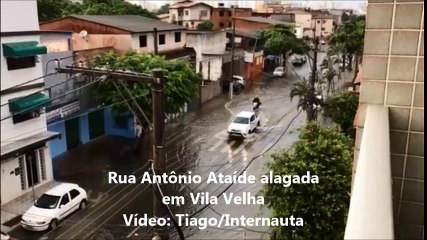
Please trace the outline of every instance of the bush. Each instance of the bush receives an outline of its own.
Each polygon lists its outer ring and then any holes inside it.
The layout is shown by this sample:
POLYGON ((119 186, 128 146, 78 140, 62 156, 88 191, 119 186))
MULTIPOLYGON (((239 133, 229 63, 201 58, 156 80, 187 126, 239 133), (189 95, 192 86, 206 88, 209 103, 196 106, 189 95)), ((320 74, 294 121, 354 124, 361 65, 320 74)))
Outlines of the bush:
POLYGON ((200 23, 197 27, 197 29, 201 31, 205 31, 212 30, 213 26, 213 23, 210 21, 204 21, 200 23))
POLYGON ((350 198, 352 166, 352 141, 336 127, 325 127, 316 122, 310 122, 300 130, 299 140, 295 142, 289 150, 282 150, 273 154, 271 160, 267 165, 268 169, 276 175, 306 175, 308 170, 312 176, 317 175, 319 179, 319 184, 294 184, 289 187, 285 187, 281 184, 265 184, 260 192, 264 197, 266 205, 273 210, 273 217, 288 217, 292 216, 304 219, 304 226, 289 226, 275 227, 278 239, 343 239, 350 198))

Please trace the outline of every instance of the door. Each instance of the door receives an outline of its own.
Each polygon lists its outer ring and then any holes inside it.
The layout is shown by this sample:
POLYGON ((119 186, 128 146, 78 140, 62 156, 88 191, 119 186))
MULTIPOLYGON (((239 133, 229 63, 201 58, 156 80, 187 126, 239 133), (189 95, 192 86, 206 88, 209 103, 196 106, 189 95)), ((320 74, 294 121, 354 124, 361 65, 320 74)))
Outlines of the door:
POLYGON ((70 119, 66 121, 65 120, 66 139, 67 146, 67 150, 77 147, 80 141, 80 136, 79 123, 78 118, 73 118, 75 119, 70 119))
POLYGON ((69 215, 72 211, 72 205, 69 196, 68 191, 67 193, 63 195, 60 201, 60 203, 58 207, 59 209, 60 214, 59 219, 60 220, 64 218, 69 215))
POLYGON ((101 136, 105 133, 104 124, 104 110, 102 109, 94 112, 92 112, 88 114, 89 126, 89 136, 90 140, 91 140, 97 137, 101 136))
POLYGON ((34 186, 38 184, 40 180, 39 177, 37 164, 36 151, 33 150, 28 152, 25 155, 26 175, 28 187, 30 187, 34 186))

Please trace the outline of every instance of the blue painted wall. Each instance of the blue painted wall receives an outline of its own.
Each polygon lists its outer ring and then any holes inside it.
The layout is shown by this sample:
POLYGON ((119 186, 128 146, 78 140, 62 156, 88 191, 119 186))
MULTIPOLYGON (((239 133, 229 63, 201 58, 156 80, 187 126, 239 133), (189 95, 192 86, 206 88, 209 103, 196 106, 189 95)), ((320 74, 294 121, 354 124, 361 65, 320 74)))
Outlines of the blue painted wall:
MULTIPOLYGON (((133 115, 128 113, 123 115, 128 116, 125 124, 119 124, 113 114, 111 105, 104 108, 104 122, 105 134, 110 135, 115 135, 130 138, 134 138, 135 131, 133 119, 133 115)), ((48 130, 54 132, 61 132, 61 139, 56 139, 49 142, 50 151, 52 159, 57 156, 67 151, 65 124, 64 119, 59 121, 48 124, 48 130)), ((88 113, 93 111, 89 111, 81 115, 75 117, 79 119, 79 123, 80 139, 83 144, 90 142, 89 135, 89 130, 88 113)))
POLYGON ((123 114, 124 117, 127 118, 126 122, 124 125, 120 126, 121 125, 116 119, 112 111, 112 107, 110 106, 106 108, 105 107, 104 116, 105 130, 106 134, 114 135, 131 138, 134 138, 135 132, 133 121, 133 117, 131 114, 127 113, 123 114))
POLYGON ((49 141, 49 145, 50 153, 52 159, 57 156, 63 153, 67 150, 65 126, 65 122, 64 121, 60 121, 51 124, 47 126, 48 131, 57 132, 61 133, 61 138, 49 141))

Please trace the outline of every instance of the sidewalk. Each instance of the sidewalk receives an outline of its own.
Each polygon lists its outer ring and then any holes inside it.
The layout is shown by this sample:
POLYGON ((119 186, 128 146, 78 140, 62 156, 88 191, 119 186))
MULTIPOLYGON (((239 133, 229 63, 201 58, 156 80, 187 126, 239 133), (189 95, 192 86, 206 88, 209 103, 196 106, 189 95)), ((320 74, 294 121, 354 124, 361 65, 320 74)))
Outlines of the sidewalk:
MULTIPOLYGON (((34 203, 33 191, 32 190, 19 197, 9 202, 2 205, 1 208, 1 230, 7 232, 11 230, 18 225, 19 225, 21 216, 31 207, 34 203)), ((35 194, 36 198, 40 196, 43 193, 57 185, 61 182, 52 181, 43 184, 35 188, 35 194)))

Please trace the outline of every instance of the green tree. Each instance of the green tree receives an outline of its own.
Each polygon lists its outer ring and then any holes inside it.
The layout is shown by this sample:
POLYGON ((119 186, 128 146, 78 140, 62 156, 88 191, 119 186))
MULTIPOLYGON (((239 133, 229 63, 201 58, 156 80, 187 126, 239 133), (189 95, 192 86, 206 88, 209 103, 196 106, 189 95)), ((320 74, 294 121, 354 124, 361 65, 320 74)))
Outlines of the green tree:
POLYGON ((164 14, 169 13, 169 10, 170 4, 164 4, 164 6, 163 4, 157 12, 157 14, 164 14))
POLYGON ((343 71, 345 68, 345 57, 349 59, 348 70, 351 71, 352 69, 352 61, 353 57, 356 57, 356 64, 358 64, 358 59, 361 55, 363 51, 364 40, 365 26, 365 19, 354 15, 350 15, 348 20, 343 22, 338 28, 332 36, 329 42, 331 45, 341 50, 343 57, 343 71))
POLYGON ((325 102, 323 110, 324 112, 324 116, 330 118, 334 122, 340 126, 342 132, 353 138, 355 137, 355 129, 353 125, 355 117, 358 108, 359 98, 359 94, 352 92, 342 92, 340 93, 336 93, 328 97, 325 102))
POLYGON ((332 56, 328 54, 327 55, 322 61, 320 68, 322 75, 322 80, 326 81, 327 89, 326 95, 327 94, 328 96, 330 92, 334 92, 335 90, 335 81, 337 76, 338 78, 338 74, 336 71, 334 67, 338 62, 337 59, 332 56))
POLYGON ((303 39, 297 39, 292 28, 292 27, 286 25, 279 24, 266 28, 261 31, 258 35, 260 41, 259 45, 263 45, 265 50, 278 54, 283 54, 284 60, 284 66, 286 66, 287 56, 289 53, 304 54, 308 52, 309 48, 303 39))
POLYGON ((37 0, 38 9, 39 21, 45 21, 67 16, 72 15, 138 15, 152 18, 156 18, 155 14, 147 10, 142 8, 141 6, 135 5, 124 0, 83 0, 81 4, 73 2, 69 0, 37 0))
MULTIPOLYGON (((163 69, 166 80, 164 93, 166 100, 166 113, 169 114, 179 113, 184 105, 190 102, 196 97, 201 81, 201 76, 194 71, 188 61, 168 60, 160 56, 148 54, 142 54, 130 51, 121 57, 112 52, 103 54, 95 59, 94 66, 99 67, 105 66, 113 70, 120 70, 151 74, 152 70, 158 68, 163 69)), ((109 81, 105 81, 98 84, 97 91, 97 99, 102 102, 109 104, 114 104, 113 109, 116 114, 121 113, 129 109, 127 103, 123 101, 123 97, 117 89, 114 84, 109 81)), ((126 82, 127 89, 130 89, 139 106, 143 109, 148 118, 151 118, 152 107, 151 94, 151 89, 149 84, 130 82, 126 82)), ((147 121, 141 121, 144 133, 148 126, 147 121)), ((140 141, 143 141, 144 134, 141 134, 140 141)), ((137 109, 133 109, 133 112, 138 112, 137 109)), ((120 88, 121 92, 125 92, 124 90, 120 88)))
POLYGON ((312 175, 317 175, 319 179, 319 184, 293 184, 289 187, 285 187, 281 184, 265 184, 260 192, 264 197, 266 205, 273 210, 273 217, 287 217, 291 216, 304 218, 304 226, 287 226, 275 227, 278 239, 343 239, 350 198, 352 166, 352 143, 350 139, 340 132, 339 128, 322 126, 316 122, 308 122, 300 131, 299 140, 293 143, 292 148, 281 150, 273 154, 271 159, 267 164, 267 168, 276 175, 305 175, 309 170, 312 175))
POLYGON ((204 21, 197 25, 197 30, 203 31, 207 31, 212 30, 213 26, 214 26, 212 22, 207 20, 208 21, 204 21))

